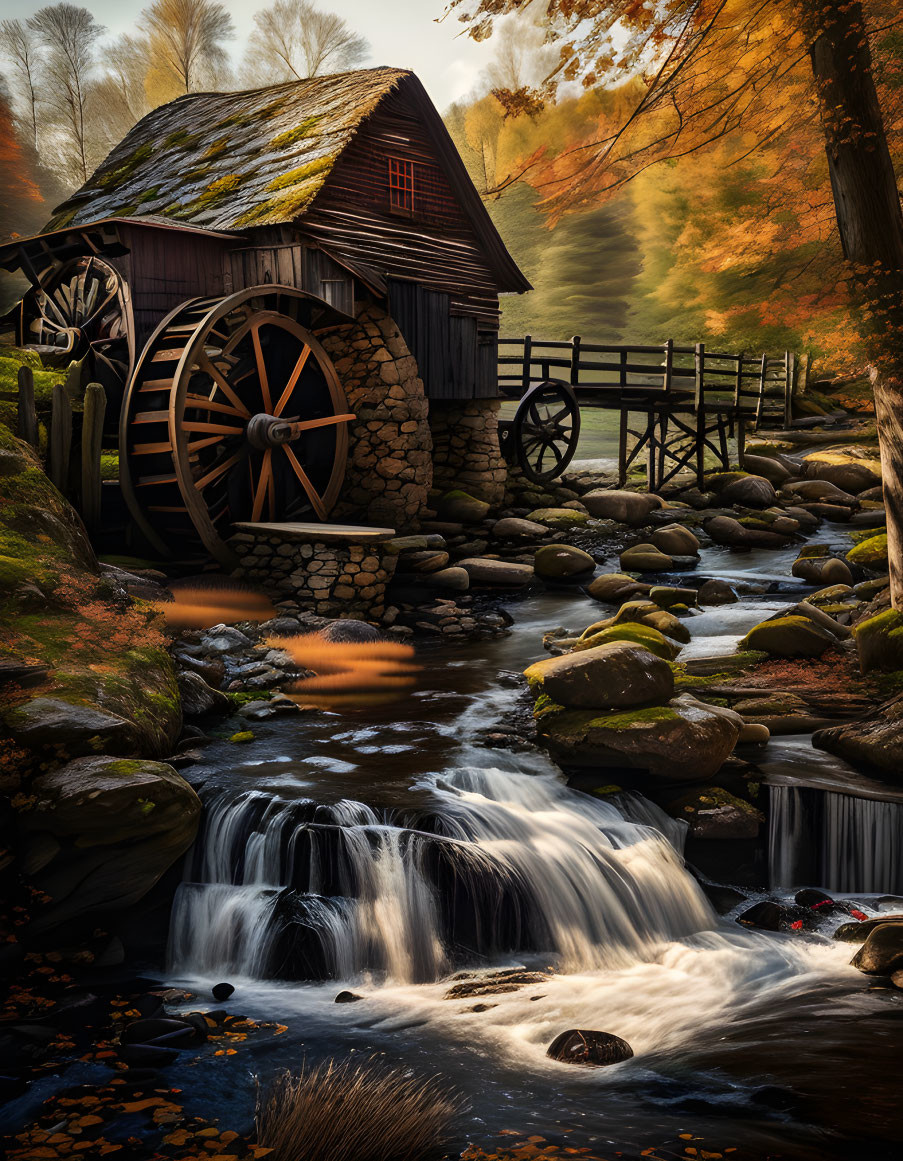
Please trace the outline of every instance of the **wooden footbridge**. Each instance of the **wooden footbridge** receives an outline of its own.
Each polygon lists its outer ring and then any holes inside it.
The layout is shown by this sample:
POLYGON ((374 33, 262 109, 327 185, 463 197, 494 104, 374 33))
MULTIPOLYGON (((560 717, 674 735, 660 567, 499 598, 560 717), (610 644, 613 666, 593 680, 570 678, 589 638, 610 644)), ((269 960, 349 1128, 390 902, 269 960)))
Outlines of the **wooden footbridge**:
POLYGON ((504 398, 521 400, 513 420, 503 422, 503 446, 510 461, 519 463, 527 476, 540 484, 561 475, 578 447, 581 408, 595 408, 619 412, 619 478, 622 485, 632 464, 645 454, 649 491, 657 491, 684 468, 693 469, 701 483, 708 453, 723 470, 731 466, 730 440, 735 440, 737 461, 743 463, 746 437, 766 421, 788 427, 797 368, 796 356, 788 350, 779 357, 707 350, 703 343, 683 347, 669 340, 662 345, 621 346, 585 342, 578 336, 566 341, 538 340, 529 335, 522 338, 499 338, 498 391, 504 398))

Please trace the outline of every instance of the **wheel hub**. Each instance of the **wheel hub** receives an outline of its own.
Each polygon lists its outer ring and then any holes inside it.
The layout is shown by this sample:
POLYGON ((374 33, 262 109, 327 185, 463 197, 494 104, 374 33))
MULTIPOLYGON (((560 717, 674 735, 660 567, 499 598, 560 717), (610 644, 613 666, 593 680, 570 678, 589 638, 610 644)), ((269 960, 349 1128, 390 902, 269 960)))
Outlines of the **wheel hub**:
POLYGON ((295 426, 295 421, 262 412, 252 416, 248 422, 246 430, 246 437, 249 443, 258 450, 264 450, 282 445, 298 438, 300 433, 295 426))

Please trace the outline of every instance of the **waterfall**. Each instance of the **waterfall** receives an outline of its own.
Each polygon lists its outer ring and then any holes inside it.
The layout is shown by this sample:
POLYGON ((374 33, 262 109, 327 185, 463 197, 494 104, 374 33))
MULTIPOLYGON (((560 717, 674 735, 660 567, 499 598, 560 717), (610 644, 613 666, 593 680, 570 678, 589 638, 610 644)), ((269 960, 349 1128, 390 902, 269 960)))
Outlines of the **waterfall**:
POLYGON ((903 845, 898 841, 903 829, 903 801, 889 801, 791 785, 771 785, 770 792, 769 869, 772 887, 787 887, 815 884, 833 892, 896 893, 903 890, 903 845))
POLYGON ((305 979, 353 979, 368 971, 398 983, 434 980, 461 964, 484 962, 506 953, 553 953, 567 971, 633 963, 661 944, 713 925, 713 914, 666 832, 679 844, 682 830, 651 804, 626 801, 621 807, 568 789, 556 777, 468 766, 418 783, 418 808, 377 811, 350 799, 327 805, 305 798, 287 799, 257 790, 222 796, 208 804, 204 829, 188 859, 186 879, 176 895, 170 941, 170 967, 181 974, 233 973, 260 978, 305 979))

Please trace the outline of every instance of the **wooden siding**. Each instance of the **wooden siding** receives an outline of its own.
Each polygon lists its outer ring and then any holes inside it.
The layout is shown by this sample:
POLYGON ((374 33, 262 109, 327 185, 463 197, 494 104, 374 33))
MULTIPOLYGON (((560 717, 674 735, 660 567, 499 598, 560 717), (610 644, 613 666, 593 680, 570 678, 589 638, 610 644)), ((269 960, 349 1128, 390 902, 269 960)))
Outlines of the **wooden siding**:
POLYGON ((130 253, 121 261, 131 292, 136 332, 137 350, 141 350, 151 332, 167 313, 188 299, 201 295, 222 295, 226 289, 226 253, 233 240, 168 230, 159 230, 124 224, 120 228, 121 236, 130 253))
POLYGON ((421 117, 400 92, 385 97, 378 110, 369 117, 338 161, 315 202, 298 223, 299 228, 339 257, 374 268, 390 278, 415 281, 432 290, 448 294, 451 313, 474 317, 482 328, 498 326, 497 281, 486 260, 472 223, 454 193, 421 117), (391 211, 388 192, 388 157, 405 158, 414 162, 414 209, 411 215, 391 211))
POLYGON ((389 310, 416 359, 427 396, 434 399, 492 398, 497 396, 497 332, 479 330, 477 318, 450 314, 450 295, 428 289, 414 282, 393 280, 389 284, 389 310))
POLYGON ((251 286, 276 283, 292 286, 318 296, 348 314, 353 316, 355 300, 354 280, 350 273, 321 250, 295 242, 285 242, 261 233, 261 237, 252 234, 253 245, 233 250, 229 255, 229 277, 232 291, 251 286))

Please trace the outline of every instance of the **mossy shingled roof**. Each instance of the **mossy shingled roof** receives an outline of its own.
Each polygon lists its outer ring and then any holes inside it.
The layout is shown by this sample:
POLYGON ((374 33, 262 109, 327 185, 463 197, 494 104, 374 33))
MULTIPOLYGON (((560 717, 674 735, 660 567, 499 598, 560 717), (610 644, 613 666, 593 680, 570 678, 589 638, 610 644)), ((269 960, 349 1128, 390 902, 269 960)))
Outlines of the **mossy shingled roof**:
POLYGON ((306 210, 324 183, 336 161, 366 117, 409 73, 405 70, 381 67, 325 76, 250 91, 190 94, 153 110, 132 129, 78 191, 58 208, 45 229, 84 224, 111 216, 152 216, 215 230, 231 230, 291 222, 306 210))

